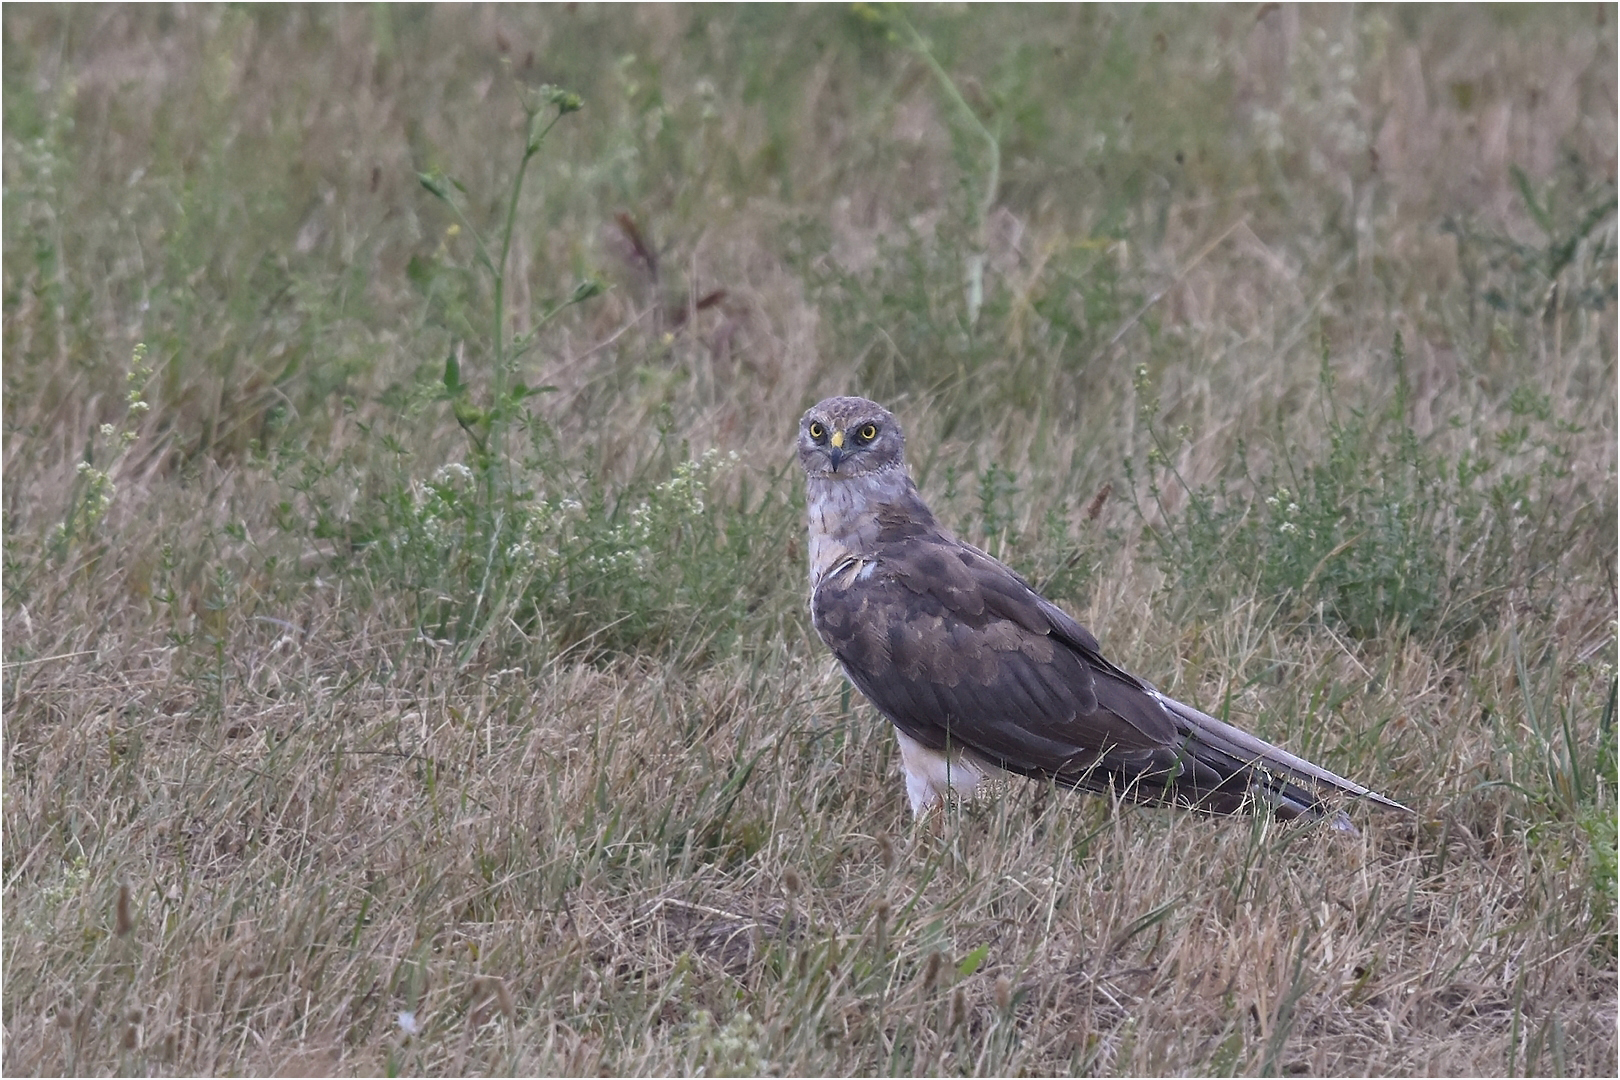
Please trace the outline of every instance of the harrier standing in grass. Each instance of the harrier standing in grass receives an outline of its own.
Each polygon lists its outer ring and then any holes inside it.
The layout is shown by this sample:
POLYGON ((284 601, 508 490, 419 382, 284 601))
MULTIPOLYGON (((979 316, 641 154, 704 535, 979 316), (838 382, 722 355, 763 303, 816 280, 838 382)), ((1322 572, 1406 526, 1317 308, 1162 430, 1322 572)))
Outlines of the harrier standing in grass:
POLYGON ((896 727, 910 804, 918 816, 950 790, 968 794, 997 769, 1144 803, 1175 804, 1226 814, 1263 802, 1282 818, 1327 816, 1335 827, 1353 832, 1348 817, 1325 804, 1318 791, 1348 794, 1402 810, 1402 805, 1170 698, 1103 658, 1096 638, 1001 562, 956 538, 937 523, 906 470, 901 429, 891 413, 867 399, 835 396, 812 407, 801 420, 797 453, 807 479, 812 620, 852 682, 896 727))

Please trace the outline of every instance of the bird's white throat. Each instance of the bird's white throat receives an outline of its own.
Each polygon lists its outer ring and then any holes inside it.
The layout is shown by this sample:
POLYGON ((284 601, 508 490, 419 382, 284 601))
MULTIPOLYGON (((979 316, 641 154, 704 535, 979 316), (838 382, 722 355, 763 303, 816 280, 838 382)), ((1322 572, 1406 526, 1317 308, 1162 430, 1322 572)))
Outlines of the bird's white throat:
POLYGON ((810 580, 813 588, 831 568, 850 555, 858 555, 872 550, 877 541, 880 525, 878 513, 884 507, 901 501, 921 504, 921 499, 903 465, 896 465, 853 477, 807 476, 807 506, 810 580))

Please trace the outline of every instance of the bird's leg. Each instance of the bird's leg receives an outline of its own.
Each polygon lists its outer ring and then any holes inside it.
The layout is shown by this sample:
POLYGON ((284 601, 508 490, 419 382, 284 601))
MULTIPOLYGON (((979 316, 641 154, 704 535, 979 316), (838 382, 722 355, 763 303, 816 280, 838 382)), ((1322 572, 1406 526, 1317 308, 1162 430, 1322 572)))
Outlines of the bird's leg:
POLYGON ((911 830, 914 836, 924 831, 937 840, 944 835, 948 799, 923 774, 906 769, 905 776, 908 799, 912 813, 911 830))

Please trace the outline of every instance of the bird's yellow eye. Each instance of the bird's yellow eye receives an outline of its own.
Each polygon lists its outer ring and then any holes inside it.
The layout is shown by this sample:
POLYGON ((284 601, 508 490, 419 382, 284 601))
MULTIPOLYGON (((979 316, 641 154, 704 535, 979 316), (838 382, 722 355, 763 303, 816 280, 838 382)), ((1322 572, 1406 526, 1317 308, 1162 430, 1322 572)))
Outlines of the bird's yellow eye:
POLYGON ((876 425, 868 423, 859 429, 857 436, 862 443, 868 443, 875 439, 878 433, 876 425))
POLYGON ((819 443, 826 438, 826 431, 822 424, 818 422, 813 422, 809 425, 808 432, 812 439, 819 443))

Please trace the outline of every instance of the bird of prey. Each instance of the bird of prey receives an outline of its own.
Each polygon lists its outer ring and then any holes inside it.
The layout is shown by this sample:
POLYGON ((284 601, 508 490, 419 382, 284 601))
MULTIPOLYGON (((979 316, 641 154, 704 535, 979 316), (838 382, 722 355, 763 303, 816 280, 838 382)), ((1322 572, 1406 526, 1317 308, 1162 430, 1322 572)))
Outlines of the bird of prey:
POLYGON ((901 427, 886 409, 861 397, 832 397, 807 410, 800 423, 797 453, 806 478, 812 621, 851 681, 896 727, 909 802, 918 817, 948 792, 970 793, 999 770, 1143 803, 1178 805, 1229 814, 1263 802, 1280 818, 1324 817, 1338 829, 1354 832, 1347 816, 1324 802, 1323 793, 1350 795, 1400 810, 1405 806, 1162 694, 1103 657, 1098 639, 1004 564, 939 526, 907 471, 901 427))

